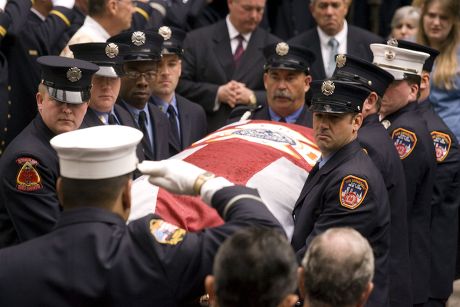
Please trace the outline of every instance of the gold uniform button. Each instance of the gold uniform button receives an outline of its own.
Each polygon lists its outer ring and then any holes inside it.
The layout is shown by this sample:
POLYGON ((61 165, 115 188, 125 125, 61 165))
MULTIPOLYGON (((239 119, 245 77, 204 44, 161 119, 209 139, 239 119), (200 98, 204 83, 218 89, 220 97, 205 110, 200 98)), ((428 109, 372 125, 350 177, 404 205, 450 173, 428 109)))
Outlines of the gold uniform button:
POLYGON ((8 101, 8 104, 11 105, 11 101, 8 101))
POLYGON ((7 118, 8 117, 9 120, 11 118, 11 114, 8 114, 7 118))
POLYGON ((8 91, 11 91, 11 87, 12 86, 8 85, 8 91))
POLYGON ((5 145, 5 141, 2 141, 1 144, 2 146, 5 145))
POLYGON ((6 128, 4 128, 4 130, 6 133, 8 129, 6 128))

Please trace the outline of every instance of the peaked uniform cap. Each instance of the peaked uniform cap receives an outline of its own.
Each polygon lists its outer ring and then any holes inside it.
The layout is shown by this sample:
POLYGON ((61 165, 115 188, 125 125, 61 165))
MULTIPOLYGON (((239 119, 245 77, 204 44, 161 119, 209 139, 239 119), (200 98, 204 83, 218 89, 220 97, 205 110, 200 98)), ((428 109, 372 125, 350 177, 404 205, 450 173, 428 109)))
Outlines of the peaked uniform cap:
POLYGON ((89 101, 90 96, 91 82, 93 74, 99 70, 99 66, 96 65, 87 61, 59 56, 42 56, 37 59, 37 62, 41 65, 42 73, 42 83, 47 86, 49 95, 55 99, 62 102, 77 104, 89 101))
POLYGON ((388 86, 394 81, 394 76, 376 65, 353 56, 344 54, 338 54, 336 57, 336 68, 333 74, 332 79, 359 83, 369 90, 377 93, 381 97, 383 96, 388 86))
POLYGON ((150 31, 125 31, 108 39, 107 42, 111 43, 110 42, 123 44, 127 44, 129 48, 128 52, 124 55, 123 60, 124 62, 137 61, 159 61, 161 58, 161 50, 163 42, 163 37, 157 33, 150 31))
POLYGON ((308 73, 311 65, 315 59, 315 56, 313 52, 303 47, 295 45, 290 45, 284 42, 280 42, 265 46, 263 49, 263 53, 266 60, 266 63, 264 67, 265 70, 272 69, 278 69, 295 70, 302 71, 308 73))
POLYGON ((124 55, 129 51, 129 46, 125 44, 113 43, 96 43, 88 43, 74 44, 69 46, 74 55, 75 58, 88 61, 93 63, 99 65, 100 69, 96 73, 96 75, 115 78, 119 75, 115 72, 115 67, 123 62, 124 55))
MULTIPOLYGON (((371 44, 370 47, 373 53, 373 63, 392 74, 395 80, 404 80, 409 75, 416 75, 421 76, 425 60, 430 56, 428 53, 416 51, 398 47, 388 44, 371 44)), ((394 45, 396 40, 392 40, 394 45)))
POLYGON ((328 113, 340 114, 345 113, 358 113, 362 112, 362 107, 365 100, 369 95, 370 91, 355 83, 356 82, 351 82, 336 80, 323 80, 325 81, 318 80, 311 83, 310 91, 312 96, 310 110, 311 112, 328 113))
POLYGON ((99 179, 110 178, 130 173, 136 169, 138 161, 136 153, 136 147, 144 135, 137 129, 131 127, 119 125, 102 125, 59 134, 51 139, 50 143, 57 153, 59 158, 61 176, 68 178, 79 179, 99 179))

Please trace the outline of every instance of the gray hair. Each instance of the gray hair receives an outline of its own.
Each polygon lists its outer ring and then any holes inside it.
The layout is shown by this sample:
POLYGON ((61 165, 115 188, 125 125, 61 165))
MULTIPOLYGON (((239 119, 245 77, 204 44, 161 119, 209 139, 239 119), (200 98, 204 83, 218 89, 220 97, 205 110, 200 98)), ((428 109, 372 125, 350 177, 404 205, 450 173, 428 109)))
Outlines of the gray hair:
POLYGON ((304 275, 306 300, 310 301, 310 306, 347 306, 359 302, 362 295, 366 290, 374 275, 374 257, 372 249, 368 242, 360 233, 353 229, 347 227, 345 228, 332 228, 314 238, 309 246, 302 262, 302 266, 304 270, 304 275))
POLYGON ((421 13, 419 8, 413 6, 407 5, 409 6, 403 6, 397 9, 394 14, 391 23, 391 28, 393 29, 398 25, 405 19, 409 19, 413 21, 415 26, 418 26, 418 22, 421 16, 421 13))

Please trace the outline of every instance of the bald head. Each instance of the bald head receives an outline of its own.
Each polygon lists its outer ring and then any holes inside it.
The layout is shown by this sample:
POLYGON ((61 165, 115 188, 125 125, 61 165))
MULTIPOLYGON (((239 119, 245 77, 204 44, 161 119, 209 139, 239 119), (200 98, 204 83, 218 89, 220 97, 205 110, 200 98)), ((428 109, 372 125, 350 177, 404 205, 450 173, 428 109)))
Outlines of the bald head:
POLYGON ((371 280, 374 274, 374 258, 372 250, 369 244, 365 238, 355 230, 351 228, 332 228, 317 237, 312 241, 302 262, 305 294, 312 307, 317 306, 358 306, 361 301, 366 299, 372 288, 371 280))

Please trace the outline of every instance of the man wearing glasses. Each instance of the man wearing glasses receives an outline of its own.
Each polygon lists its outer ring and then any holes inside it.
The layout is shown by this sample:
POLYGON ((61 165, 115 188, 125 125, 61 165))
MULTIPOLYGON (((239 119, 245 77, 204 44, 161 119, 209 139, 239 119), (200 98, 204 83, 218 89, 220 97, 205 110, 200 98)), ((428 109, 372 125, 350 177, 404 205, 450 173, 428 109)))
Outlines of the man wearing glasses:
POLYGON ((153 32, 131 31, 126 31, 109 39, 108 42, 127 44, 130 48, 123 58, 123 62, 121 82, 121 87, 117 103, 126 109, 131 115, 144 135, 142 142, 145 158, 148 160, 161 160, 169 157, 169 122, 167 116, 154 105, 147 102, 152 94, 155 79, 157 74, 158 64, 161 58, 161 48, 163 41, 163 37, 158 34, 153 32))

